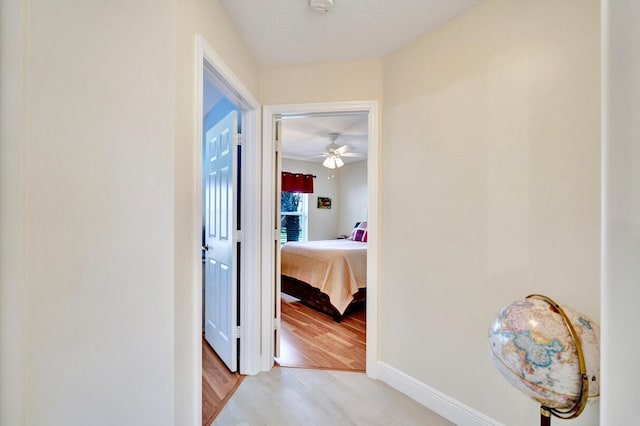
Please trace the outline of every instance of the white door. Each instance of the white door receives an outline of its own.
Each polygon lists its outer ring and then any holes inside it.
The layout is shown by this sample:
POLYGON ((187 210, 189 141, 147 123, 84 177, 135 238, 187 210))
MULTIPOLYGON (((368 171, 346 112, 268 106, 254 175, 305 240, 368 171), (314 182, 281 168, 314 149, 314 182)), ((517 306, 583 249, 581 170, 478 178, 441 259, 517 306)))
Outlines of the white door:
POLYGON ((207 160, 204 165, 205 177, 205 251, 206 255, 205 280, 205 339, 232 372, 237 370, 237 344, 238 332, 237 309, 238 295, 237 233, 237 208, 238 187, 237 172, 238 168, 237 141, 238 114, 234 110, 206 133, 205 155, 207 160))

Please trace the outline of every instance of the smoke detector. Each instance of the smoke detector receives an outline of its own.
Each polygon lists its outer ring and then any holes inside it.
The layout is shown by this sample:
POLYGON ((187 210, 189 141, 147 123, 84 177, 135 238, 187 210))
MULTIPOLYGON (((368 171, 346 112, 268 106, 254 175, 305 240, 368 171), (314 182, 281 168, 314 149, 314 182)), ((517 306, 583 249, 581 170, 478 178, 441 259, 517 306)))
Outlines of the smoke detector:
POLYGON ((334 1, 332 0, 310 0, 309 2, 309 6, 315 11, 321 13, 326 13, 332 8, 334 1))

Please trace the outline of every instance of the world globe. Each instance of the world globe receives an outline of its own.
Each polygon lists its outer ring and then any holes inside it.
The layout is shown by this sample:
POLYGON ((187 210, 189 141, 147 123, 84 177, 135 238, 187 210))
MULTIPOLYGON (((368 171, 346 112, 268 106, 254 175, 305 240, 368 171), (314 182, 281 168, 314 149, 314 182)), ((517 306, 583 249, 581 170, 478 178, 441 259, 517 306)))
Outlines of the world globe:
POLYGON ((541 404, 543 411, 562 418, 573 418, 578 416, 584 408, 588 397, 599 397, 599 353, 599 326, 586 316, 566 307, 562 308, 554 300, 542 295, 531 295, 524 299, 516 301, 501 310, 491 325, 488 335, 491 358, 496 368, 506 379, 513 386, 541 404))

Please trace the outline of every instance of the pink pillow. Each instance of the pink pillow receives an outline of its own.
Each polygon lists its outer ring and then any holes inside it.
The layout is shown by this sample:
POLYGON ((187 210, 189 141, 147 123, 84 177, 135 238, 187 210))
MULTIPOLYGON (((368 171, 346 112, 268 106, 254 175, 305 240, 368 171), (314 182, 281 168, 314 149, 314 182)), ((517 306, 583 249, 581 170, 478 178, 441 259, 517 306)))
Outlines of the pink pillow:
POLYGON ((356 240, 357 230, 358 232, 358 227, 360 224, 360 222, 357 222, 352 231, 349 237, 347 238, 350 240, 356 240))
POLYGON ((351 239, 355 241, 367 241, 367 223, 365 220, 364 222, 360 222, 354 229, 351 235, 351 239))

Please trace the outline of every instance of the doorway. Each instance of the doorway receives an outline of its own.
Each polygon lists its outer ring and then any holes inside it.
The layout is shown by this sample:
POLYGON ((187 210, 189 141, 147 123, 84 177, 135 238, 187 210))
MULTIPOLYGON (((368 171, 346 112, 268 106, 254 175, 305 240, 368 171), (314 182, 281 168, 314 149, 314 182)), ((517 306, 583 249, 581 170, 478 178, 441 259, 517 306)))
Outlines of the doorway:
POLYGON ((363 112, 344 113, 283 117, 281 121, 280 166, 282 177, 280 192, 280 260, 281 282, 279 346, 276 363, 280 366, 365 372, 366 361, 366 265, 367 243, 350 238, 355 224, 366 223, 368 206, 367 195, 368 114, 363 112), (358 297, 346 308, 340 304, 350 302, 352 289, 357 289, 358 297), (325 290, 328 294, 320 298, 315 289, 325 290), (301 178, 308 184, 300 186, 295 184, 301 178))
POLYGON ((275 149, 263 152, 263 199, 269 201, 265 206, 265 239, 263 245, 263 293, 271 297, 265 297, 262 307, 273 323, 263 328, 263 367, 266 371, 274 365, 274 358, 281 342, 281 319, 280 304, 281 296, 280 273, 280 206, 273 201, 279 199, 280 179, 282 121, 303 116, 336 116, 354 114, 364 114, 367 118, 367 149, 368 163, 366 175, 367 187, 367 220, 370 237, 368 241, 366 267, 367 287, 366 332, 366 372, 371 378, 376 376, 375 368, 377 341, 377 263, 378 249, 377 245, 378 227, 378 116, 376 100, 363 102, 343 102, 316 104, 276 105, 263 107, 263 137, 265 141, 272 140, 275 149))

